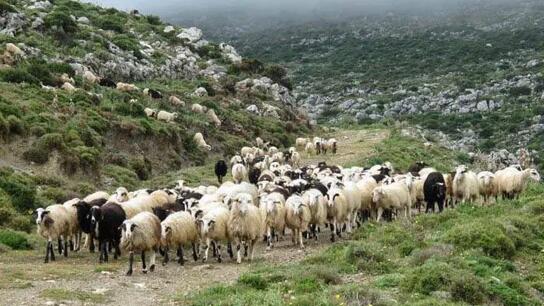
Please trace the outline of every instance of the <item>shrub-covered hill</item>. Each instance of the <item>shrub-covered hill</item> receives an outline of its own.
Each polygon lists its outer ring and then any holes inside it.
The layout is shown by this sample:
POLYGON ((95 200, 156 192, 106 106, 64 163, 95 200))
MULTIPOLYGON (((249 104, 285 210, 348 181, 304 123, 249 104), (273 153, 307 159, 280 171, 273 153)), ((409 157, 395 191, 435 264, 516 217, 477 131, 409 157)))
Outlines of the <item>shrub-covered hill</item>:
POLYGON ((251 56, 286 65, 291 73, 298 102, 306 106, 312 116, 323 122, 334 123, 345 121, 364 123, 395 120, 404 120, 432 131, 429 137, 443 142, 454 148, 472 152, 482 151, 487 153, 505 148, 513 154, 519 147, 528 147, 542 168, 544 159, 538 155, 542 150, 544 124, 542 102, 544 92, 543 59, 544 7, 542 1, 529 0, 513 1, 484 1, 458 1, 467 5, 452 5, 447 8, 422 12, 391 11, 387 14, 361 13, 359 17, 318 20, 301 24, 287 24, 263 31, 233 31, 231 35, 218 35, 251 56))
POLYGON ((290 91, 283 85, 288 83, 283 68, 244 60, 231 46, 208 42, 202 38, 202 32, 195 28, 185 29, 164 24, 156 16, 144 16, 134 12, 128 13, 68 0, 42 1, 0 0, 0 169, 0 220, 4 220, 12 205, 21 213, 40 205, 61 201, 98 189, 110 190, 120 185, 132 188, 144 185, 144 181, 184 167, 204 164, 206 160, 225 158, 258 136, 280 147, 291 145, 295 135, 310 132, 307 123, 293 106, 290 91), (89 82, 82 77, 87 70, 104 79, 134 83, 140 90, 127 92, 89 82), (146 117, 145 107, 177 113, 177 117, 172 124, 146 117), (195 102, 215 111, 221 122, 219 127, 211 121, 208 114, 196 113, 190 109, 195 102), (209 152, 197 146, 192 137, 199 131, 212 148, 209 152), (145 87, 162 92, 163 97, 156 100, 142 93, 145 87), (74 83, 75 91, 60 89, 65 81, 74 83), (170 96, 175 96, 184 102, 185 106, 170 104, 170 96), (37 199, 31 191, 38 190, 37 199))

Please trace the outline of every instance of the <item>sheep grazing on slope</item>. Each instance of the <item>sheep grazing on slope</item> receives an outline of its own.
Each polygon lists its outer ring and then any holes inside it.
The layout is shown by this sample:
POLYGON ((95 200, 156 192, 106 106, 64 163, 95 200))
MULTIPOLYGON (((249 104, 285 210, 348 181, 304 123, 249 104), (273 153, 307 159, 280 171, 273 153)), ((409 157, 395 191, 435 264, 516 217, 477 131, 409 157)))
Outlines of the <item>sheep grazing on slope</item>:
POLYGON ((6 51, 12 55, 15 56, 24 56, 24 53, 19 47, 12 43, 7 43, 6 46, 6 51))
POLYGON ((174 106, 183 107, 185 106, 185 102, 178 98, 179 97, 174 96, 170 96, 168 100, 170 104, 174 106))
POLYGON ((285 197, 281 193, 277 192, 272 193, 263 195, 260 199, 259 208, 263 211, 263 215, 265 215, 265 220, 267 243, 267 250, 270 250, 273 246, 273 238, 276 237, 276 241, 279 237, 279 233, 283 233, 285 226, 286 211, 285 206, 285 197))
POLYGON ((191 109, 193 112, 198 113, 204 114, 207 111, 207 107, 201 105, 197 103, 193 103, 195 104, 192 104, 191 109))
POLYGON ((235 183, 240 183, 248 178, 248 172, 246 167, 242 164, 234 164, 231 171, 232 177, 235 183))
POLYGON ((423 189, 425 202, 427 203, 425 212, 435 211, 435 204, 437 205, 440 212, 442 212, 445 203, 446 195, 446 185, 444 177, 441 172, 433 172, 428 174, 424 182, 423 189))
POLYGON ((257 137, 255 141, 256 141, 256 146, 259 148, 263 148, 265 143, 264 142, 262 138, 258 137, 257 137))
POLYGON ((305 151, 308 157, 309 157, 314 154, 316 154, 316 149, 315 145, 311 142, 308 142, 305 146, 305 151))
MULTIPOLYGON (((197 211, 195 215, 197 228, 200 238, 205 244, 204 254, 202 258, 203 263, 208 260, 208 253, 211 243, 214 242, 218 249, 217 252, 217 258, 218 262, 222 262, 221 251, 221 247, 220 242, 225 242, 230 243, 230 236, 228 222, 229 224, 230 213, 227 208, 220 206, 215 206, 206 211, 197 211)), ((232 250, 231 252, 231 258, 232 256, 232 250)))
POLYGON ((203 135, 200 133, 196 133, 193 138, 197 145, 201 148, 205 149, 209 151, 211 150, 211 146, 207 144, 205 140, 204 139, 203 135))
POLYGON ((222 184, 223 180, 223 179, 226 175, 228 170, 228 167, 225 161, 224 160, 220 160, 216 162, 215 167, 215 174, 218 180, 219 184, 222 184))
POLYGON ((164 257, 163 266, 169 262, 168 251, 170 247, 176 247, 179 257, 178 262, 180 265, 184 265, 183 249, 184 245, 191 244, 193 251, 193 260, 198 260, 196 247, 198 243, 198 234, 195 221, 197 220, 188 212, 182 211, 168 215, 161 223, 161 244, 164 248, 164 257))
POLYGON ((99 78, 92 72, 88 70, 84 72, 82 76, 84 81, 89 84, 95 84, 98 82, 99 78))
POLYGON ((513 167, 509 167, 502 170, 497 171, 495 175, 498 188, 498 193, 504 198, 513 198, 518 197, 521 192, 524 191, 529 181, 532 180, 538 182, 541 178, 538 172, 534 169, 526 169, 521 171, 513 167))
POLYGON ((265 222, 265 217, 263 213, 253 202, 253 198, 250 194, 242 193, 236 196, 232 204, 228 225, 229 234, 232 238, 237 251, 237 263, 241 263, 242 259, 241 254, 241 245, 249 249, 249 260, 252 261, 254 253, 254 247, 257 242, 262 236, 264 232, 265 222))
POLYGON ((333 138, 332 138, 328 140, 328 146, 331 150, 333 154, 336 154, 337 152, 337 140, 333 138))
POLYGON ((61 86, 62 89, 67 91, 68 92, 73 92, 77 90, 75 86, 70 83, 66 82, 61 86))
POLYGON ((162 110, 157 113, 157 119, 168 123, 173 123, 177 117, 179 115, 176 113, 172 113, 162 110))
POLYGON ((115 88, 117 87, 117 83, 114 81, 108 78, 100 78, 98 81, 98 83, 99 85, 104 87, 115 88))
POLYGON ((59 81, 62 83, 68 83, 72 85, 76 83, 75 82, 74 79, 69 76, 68 74, 64 73, 59 77, 59 81))
POLYGON ((124 83, 122 82, 118 82, 116 85, 116 89, 122 92, 133 92, 139 90, 139 88, 133 84, 124 83))
POLYGON ((373 201, 377 207, 378 211, 377 216, 378 223, 381 219, 384 209, 390 209, 398 211, 399 210, 404 209, 406 218, 410 218, 411 214, 412 198, 409 190, 407 185, 403 182, 395 182, 389 185, 383 185, 378 187, 374 189, 373 194, 373 201))
POLYGON ((94 230, 94 236, 98 239, 99 245, 99 250, 100 254, 99 259, 100 263, 104 262, 108 262, 108 246, 115 248, 114 259, 116 259, 120 256, 121 226, 126 219, 126 214, 122 207, 116 203, 110 202, 100 206, 93 206, 90 210, 92 227, 94 230))
POLYGON ((209 109, 207 113, 208 119, 217 127, 221 126, 221 121, 213 109, 209 109))
POLYGON ((59 244, 58 248, 60 253, 63 248, 60 240, 64 240, 64 256, 67 257, 67 238, 70 233, 70 217, 69 213, 63 205, 57 205, 48 206, 46 209, 40 208, 36 209, 37 217, 36 221, 37 227, 37 233, 41 236, 47 239, 45 263, 48 263, 50 258, 54 261, 55 257, 53 249, 53 240, 58 240, 59 244))
POLYGON ((303 238, 302 233, 308 230, 309 225, 311 220, 311 213, 310 209, 304 202, 302 197, 297 195, 291 195, 287 200, 285 205, 286 207, 286 224, 288 228, 292 231, 292 242, 296 245, 298 241, 300 248, 304 248, 303 238))
POLYGON ((488 203, 491 198, 496 198, 498 195, 498 188, 495 176, 492 172, 486 171, 482 171, 484 172, 479 172, 477 176, 478 180, 479 190, 480 195, 483 197, 483 202, 484 204, 488 203))
POLYGON ((143 94, 149 96, 153 99, 162 99, 163 97, 162 93, 158 91, 153 89, 146 88, 143 90, 143 94))
POLYGON ((144 110, 144 114, 145 113, 147 117, 152 118, 157 116, 157 110, 155 109, 149 108, 145 108, 144 110))
POLYGON ((142 265, 144 274, 147 273, 145 254, 147 251, 151 251, 150 264, 150 271, 154 271, 156 254, 160 246, 161 238, 161 225, 159 220, 153 213, 147 212, 143 212, 123 222, 121 226, 122 231, 120 244, 123 249, 129 252, 129 268, 126 275, 132 275, 133 271, 134 252, 141 252, 142 265))
POLYGON ((467 166, 461 165, 456 168, 456 172, 455 176, 453 180, 453 186, 454 200, 463 203, 469 201, 475 202, 479 196, 479 191, 477 175, 473 172, 468 170, 467 166))
POLYGON ((300 149, 304 149, 309 141, 308 138, 296 138, 295 142, 295 146, 300 149))

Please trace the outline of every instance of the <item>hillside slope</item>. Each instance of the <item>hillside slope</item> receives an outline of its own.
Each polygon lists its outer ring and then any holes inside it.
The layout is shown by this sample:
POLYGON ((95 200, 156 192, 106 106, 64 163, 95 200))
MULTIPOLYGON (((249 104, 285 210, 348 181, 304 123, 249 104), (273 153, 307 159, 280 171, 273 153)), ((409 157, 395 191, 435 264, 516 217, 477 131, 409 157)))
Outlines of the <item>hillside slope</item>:
POLYGON ((256 33, 250 30, 227 33, 222 36, 249 56, 285 65, 291 70, 297 101, 311 112, 310 116, 324 123, 358 122, 363 124, 382 121, 404 120, 432 131, 425 134, 427 138, 438 140, 452 148, 473 152, 490 152, 505 149, 515 154, 518 148, 524 147, 530 150, 537 164, 543 166, 541 157, 544 124, 542 102, 544 91, 543 62, 544 4, 540 1, 524 0, 520 1, 468 1, 467 5, 422 13, 391 10, 388 14, 367 14, 347 19, 327 19, 304 23, 280 25, 256 33))
POLYGON ((278 66, 261 64, 256 68, 247 66, 243 58, 230 45, 207 42, 198 28, 180 28, 162 23, 157 16, 142 16, 137 12, 127 13, 70 0, 42 1, 2 1, 0 5, 0 165, 0 210, 0 226, 11 220, 15 210, 27 214, 27 210, 79 196, 98 189, 112 190, 122 185, 130 189, 150 185, 149 180, 187 166, 204 164, 208 159, 226 158, 244 145, 253 142, 257 135, 277 146, 284 147, 292 143, 295 135, 309 133, 309 125, 294 106, 290 90, 277 82, 285 82, 285 72, 278 66), (146 116, 145 107, 176 113, 177 117, 171 124, 146 116), (220 125, 212 121, 209 113, 196 113, 190 109, 194 102, 214 111, 220 121, 220 125), (199 147, 193 140, 193 134, 201 132, 212 151, 199 147), (139 90, 127 92, 116 89, 115 82, 135 83, 139 90), (97 84, 84 75, 88 73, 114 83, 113 88, 97 84), (152 98, 142 92, 145 87, 161 92, 162 98, 152 98), (170 96, 177 96, 184 105, 170 103, 170 96), (61 89, 65 82, 72 83, 75 90, 61 89))

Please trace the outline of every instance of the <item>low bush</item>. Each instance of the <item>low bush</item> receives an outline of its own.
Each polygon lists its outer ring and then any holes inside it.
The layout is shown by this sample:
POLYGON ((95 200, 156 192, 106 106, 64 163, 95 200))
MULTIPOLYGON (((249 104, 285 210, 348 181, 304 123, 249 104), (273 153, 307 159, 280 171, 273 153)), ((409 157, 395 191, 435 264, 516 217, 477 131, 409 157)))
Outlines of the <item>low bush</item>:
POLYGON ((0 229, 0 243, 6 245, 15 250, 25 250, 32 249, 32 246, 25 235, 21 233, 12 230, 4 229, 0 229))

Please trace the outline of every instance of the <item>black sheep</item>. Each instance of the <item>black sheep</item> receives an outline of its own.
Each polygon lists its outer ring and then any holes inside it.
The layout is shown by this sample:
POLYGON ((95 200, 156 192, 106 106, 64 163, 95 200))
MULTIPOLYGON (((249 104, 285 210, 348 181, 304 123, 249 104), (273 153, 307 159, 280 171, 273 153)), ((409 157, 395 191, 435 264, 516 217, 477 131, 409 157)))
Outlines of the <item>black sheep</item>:
POLYGON ((148 89, 148 94, 151 98, 156 99, 162 99, 163 97, 162 93, 156 90, 152 89, 148 89))
POLYGON ((433 211, 434 213, 435 203, 438 204, 438 208, 440 212, 442 212, 446 196, 446 190, 445 181, 442 173, 436 172, 431 172, 427 177, 424 183, 423 189, 424 193, 424 198, 427 204, 426 212, 433 211))
POLYGON ((108 78, 101 78, 98 83, 99 83, 100 86, 108 87, 112 88, 116 88, 117 86, 116 82, 108 78))
POLYGON ((225 161, 223 160, 219 160, 215 165, 215 173, 218 179, 218 181, 221 185, 224 177, 226 176, 228 169, 228 167, 225 161))
POLYGON ((108 245, 115 248, 114 259, 121 255, 120 254, 119 244, 121 239, 121 226, 126 219, 126 215, 124 209, 118 204, 109 202, 100 207, 95 206, 91 208, 91 213, 92 217, 91 221, 94 226, 98 225, 97 232, 97 238, 99 242, 100 257, 99 258, 100 263, 108 261, 108 245))
POLYGON ((337 150, 337 143, 335 142, 333 142, 332 147, 332 153, 335 154, 336 154, 337 150))
POLYGON ((408 172, 412 173, 413 175, 418 176, 420 171, 424 168, 425 168, 429 166, 428 164, 422 161, 417 161, 419 162, 416 162, 409 167, 408 172))
POLYGON ((94 252, 95 247, 94 244, 94 239, 95 231, 92 225, 91 220, 91 208, 94 206, 101 206, 107 202, 107 199, 97 199, 90 202, 80 201, 75 204, 77 212, 77 217, 79 226, 82 232, 90 235, 90 242, 89 246, 90 252, 94 252))
POLYGON ((261 175, 261 170, 257 168, 251 168, 248 175, 249 181, 250 183, 255 185, 258 183, 260 175, 261 175))
POLYGON ((314 181, 310 183, 310 188, 317 189, 325 196, 327 195, 328 189, 325 185, 318 181, 314 181))

